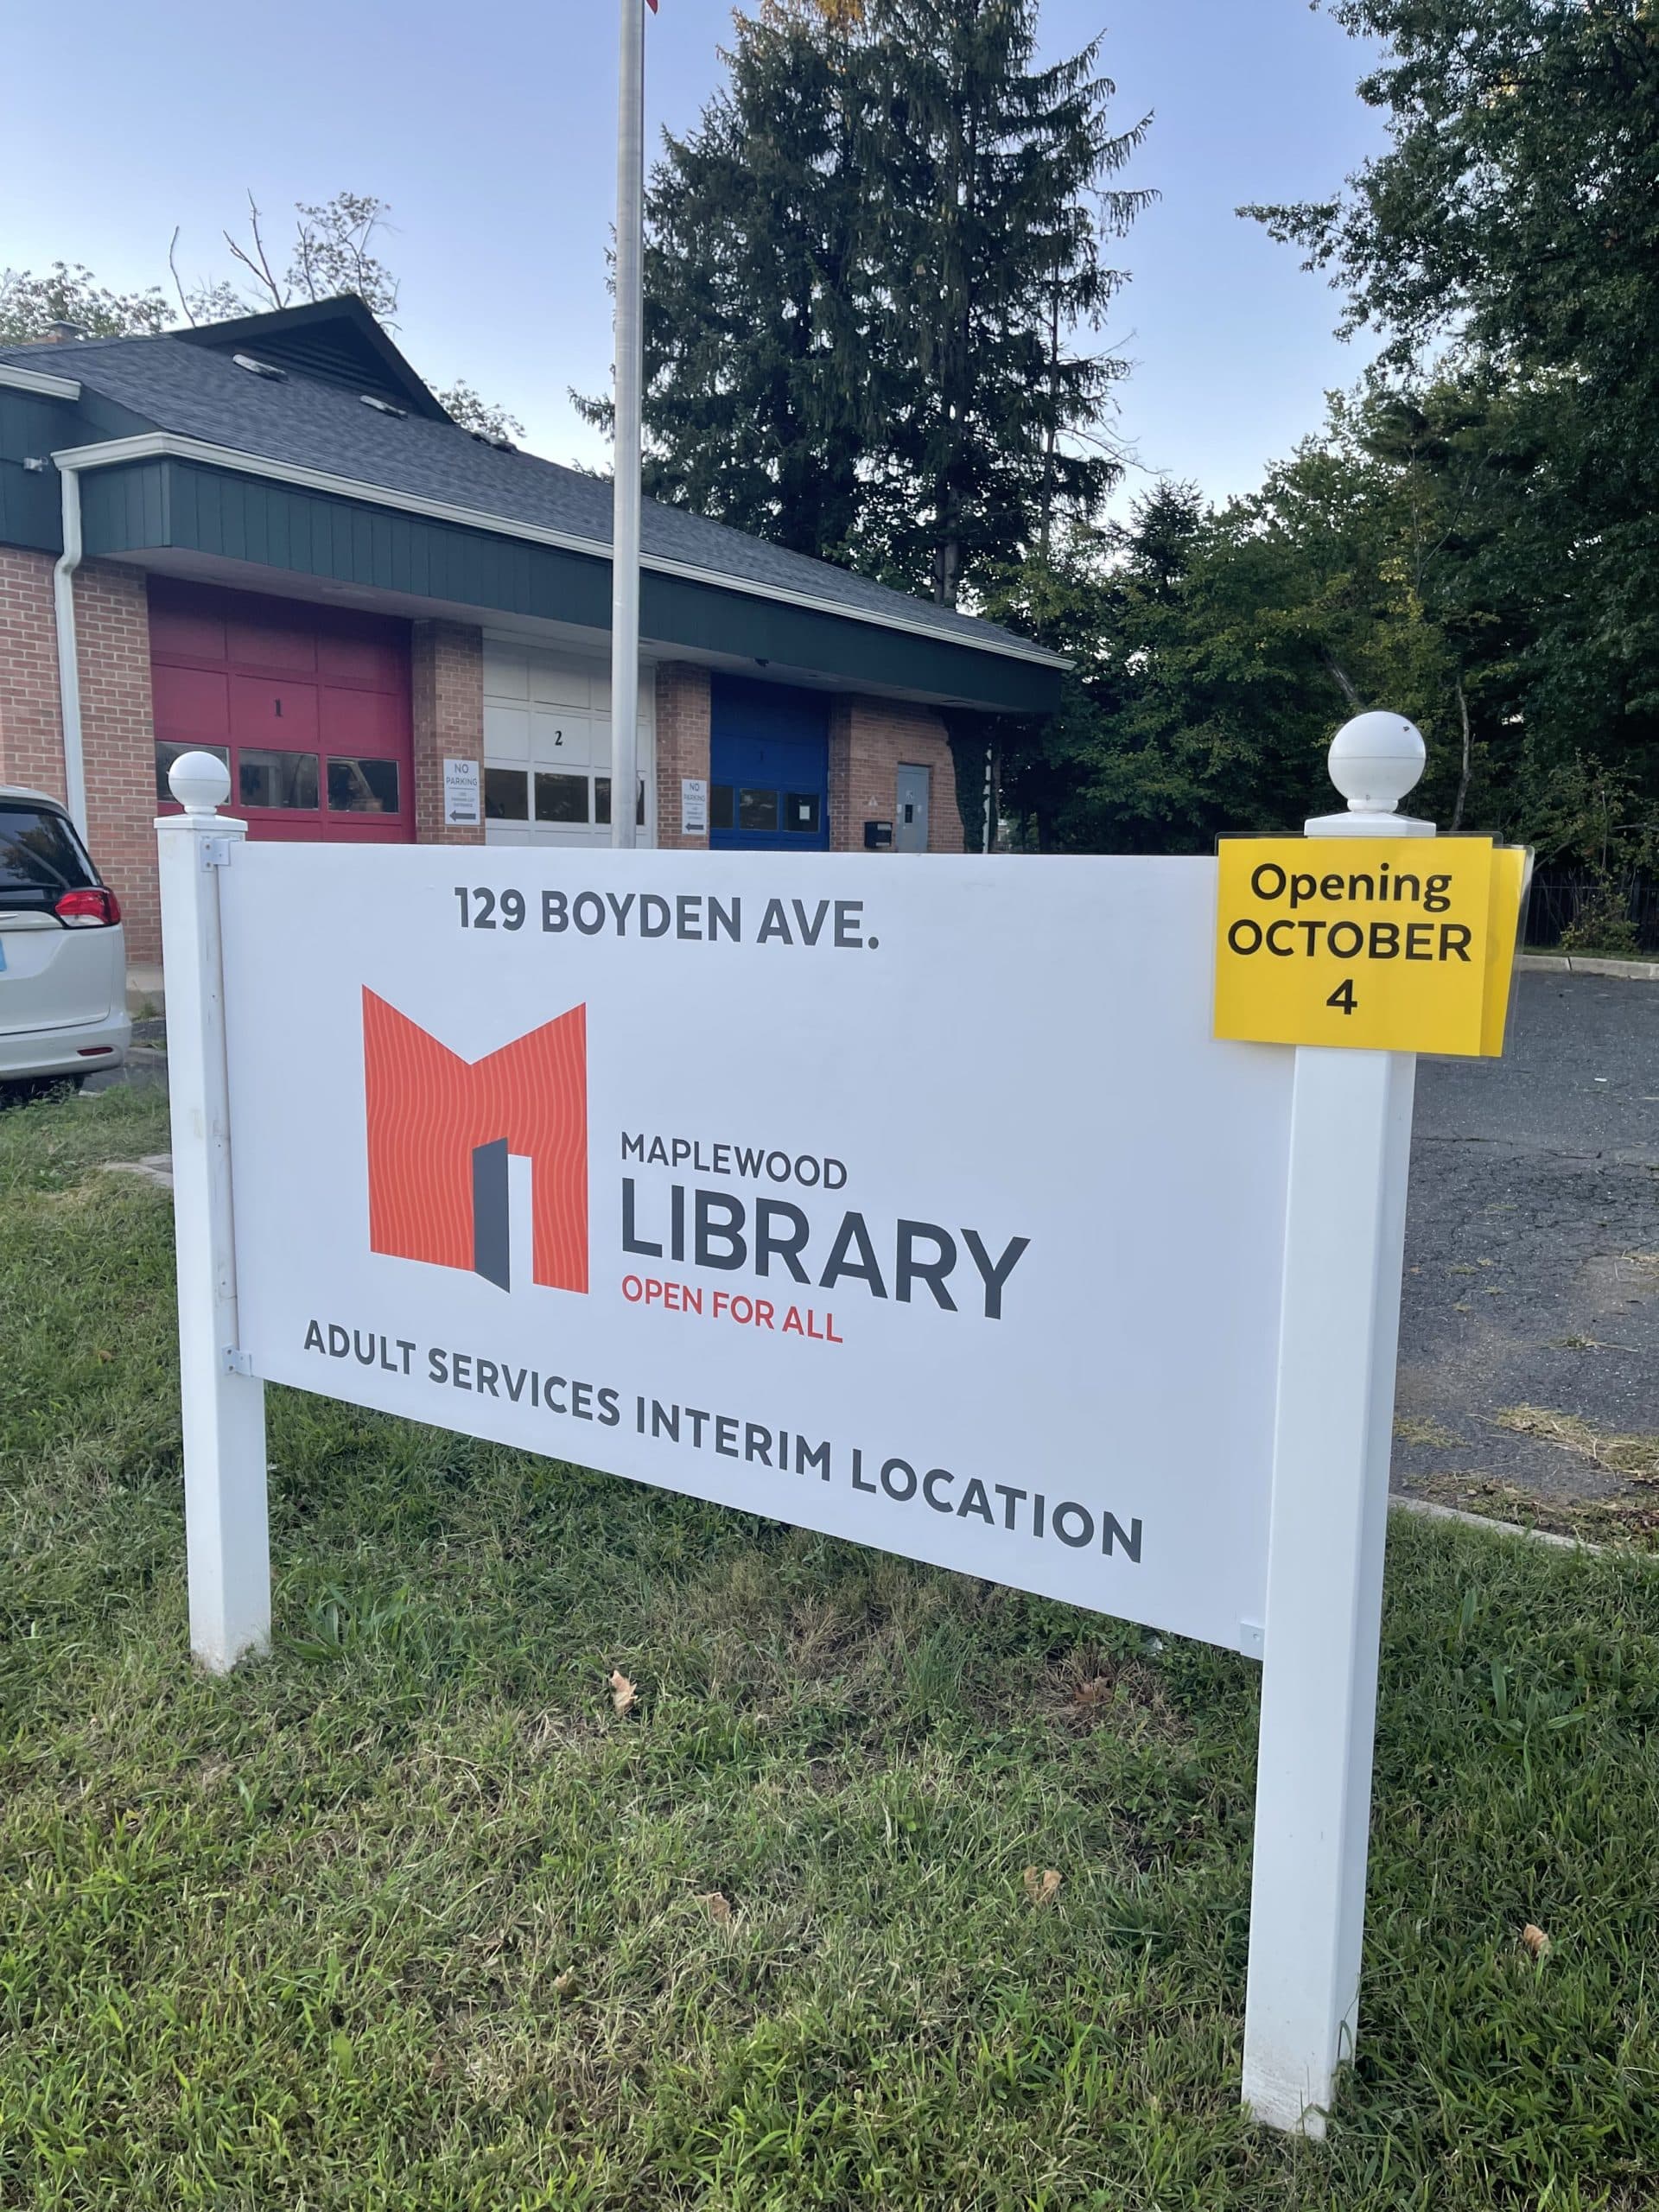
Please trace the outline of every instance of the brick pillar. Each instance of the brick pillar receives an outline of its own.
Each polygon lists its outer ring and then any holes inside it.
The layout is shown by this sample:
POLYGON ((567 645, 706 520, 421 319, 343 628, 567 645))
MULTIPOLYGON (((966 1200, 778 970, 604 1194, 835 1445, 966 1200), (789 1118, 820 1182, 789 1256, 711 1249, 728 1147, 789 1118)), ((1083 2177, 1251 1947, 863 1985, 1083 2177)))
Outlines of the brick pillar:
POLYGON ((855 819, 851 745, 853 701, 839 695, 831 702, 829 727, 828 768, 830 848, 835 852, 862 849, 862 815, 855 819))
POLYGON ((681 779, 709 779, 710 770, 711 688, 709 670, 692 664, 664 663, 658 667, 656 698, 656 752, 658 848, 679 850, 708 849, 707 834, 687 835, 681 829, 681 779))
POLYGON ((56 632, 53 598, 53 556, 43 552, 0 546, 0 782, 25 785, 64 798, 66 792, 56 658, 56 632))
POLYGON ((443 760, 468 759, 480 762, 481 785, 484 748, 482 629, 444 620, 421 620, 412 625, 411 689, 417 842, 470 845, 484 843, 482 818, 475 827, 444 824, 443 760))
POLYGON ((122 902, 129 959, 143 963, 161 958, 160 910, 155 820, 157 809, 146 575, 142 569, 102 561, 86 561, 75 574, 75 601, 89 843, 95 862, 122 902))

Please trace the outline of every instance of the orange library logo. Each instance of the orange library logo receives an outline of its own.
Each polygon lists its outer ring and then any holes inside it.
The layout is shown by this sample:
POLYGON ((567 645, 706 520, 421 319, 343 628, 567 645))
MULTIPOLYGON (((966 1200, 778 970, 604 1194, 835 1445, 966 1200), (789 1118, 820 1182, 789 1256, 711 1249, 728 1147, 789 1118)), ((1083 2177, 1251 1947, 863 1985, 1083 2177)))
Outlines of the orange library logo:
POLYGON ((508 1159, 516 1154, 531 1163, 531 1278, 539 1286, 585 1294, 589 1290, 586 1006, 578 1006, 474 1062, 467 1062, 378 995, 365 988, 363 1007, 371 1249, 378 1254, 474 1272, 505 1291, 512 1288, 508 1159))

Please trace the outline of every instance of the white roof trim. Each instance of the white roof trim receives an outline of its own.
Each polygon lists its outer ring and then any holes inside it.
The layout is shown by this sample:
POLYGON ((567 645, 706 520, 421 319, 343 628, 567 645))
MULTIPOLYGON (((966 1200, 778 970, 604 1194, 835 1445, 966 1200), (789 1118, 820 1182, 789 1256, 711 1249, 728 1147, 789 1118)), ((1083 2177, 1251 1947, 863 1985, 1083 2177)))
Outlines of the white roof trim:
MULTIPOLYGON (((73 471, 157 457, 192 461, 489 532, 610 561, 612 548, 601 541, 499 515, 449 505, 372 483, 340 476, 170 433, 153 432, 55 452, 52 457, 60 468, 73 471)), ((947 631, 897 613, 892 614, 646 553, 640 564, 652 571, 925 638, 1055 668, 1071 665, 1065 657, 1022 641, 947 631)))
POLYGON ((75 379, 0 362, 0 385, 40 396, 77 402, 81 397, 81 385, 75 379))

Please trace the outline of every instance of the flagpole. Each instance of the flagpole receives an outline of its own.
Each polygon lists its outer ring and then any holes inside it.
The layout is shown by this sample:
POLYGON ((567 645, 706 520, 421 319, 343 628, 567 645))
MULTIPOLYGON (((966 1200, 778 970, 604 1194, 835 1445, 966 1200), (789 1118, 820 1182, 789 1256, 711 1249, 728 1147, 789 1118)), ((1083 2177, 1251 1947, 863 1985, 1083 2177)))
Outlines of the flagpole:
POLYGON ((614 328, 615 387, 612 641, 612 846, 619 849, 636 846, 641 486, 642 287, 644 169, 644 0, 619 0, 621 27, 618 144, 614 328))

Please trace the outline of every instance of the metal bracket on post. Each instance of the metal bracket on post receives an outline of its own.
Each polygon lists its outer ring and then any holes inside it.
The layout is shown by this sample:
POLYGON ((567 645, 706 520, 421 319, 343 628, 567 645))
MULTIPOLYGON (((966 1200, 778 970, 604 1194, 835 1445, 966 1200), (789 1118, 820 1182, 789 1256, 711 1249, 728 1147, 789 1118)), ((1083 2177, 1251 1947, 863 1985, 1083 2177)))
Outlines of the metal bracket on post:
MULTIPOLYGON (((1357 2035, 1392 1422, 1415 1056, 1349 1049, 1297 1047, 1294 1077, 1262 1678, 1243 2095, 1256 2120, 1285 2130, 1322 2138, 1339 2066, 1351 2059, 1357 2035)), ((1350 721, 1331 746, 1330 772, 1350 810, 1306 823, 1308 836, 1433 836, 1433 824, 1399 817, 1396 804, 1421 778, 1426 753, 1420 733, 1401 716, 1375 712, 1350 721)))
POLYGON ((246 826, 216 811, 231 788, 228 769, 213 754, 194 751, 173 762, 168 782, 184 812, 156 820, 166 985, 191 1646, 196 1657, 213 1672, 226 1672, 244 1655, 267 1648, 270 1634, 270 1578, 264 1386, 239 1347, 220 901, 223 872, 246 826))

